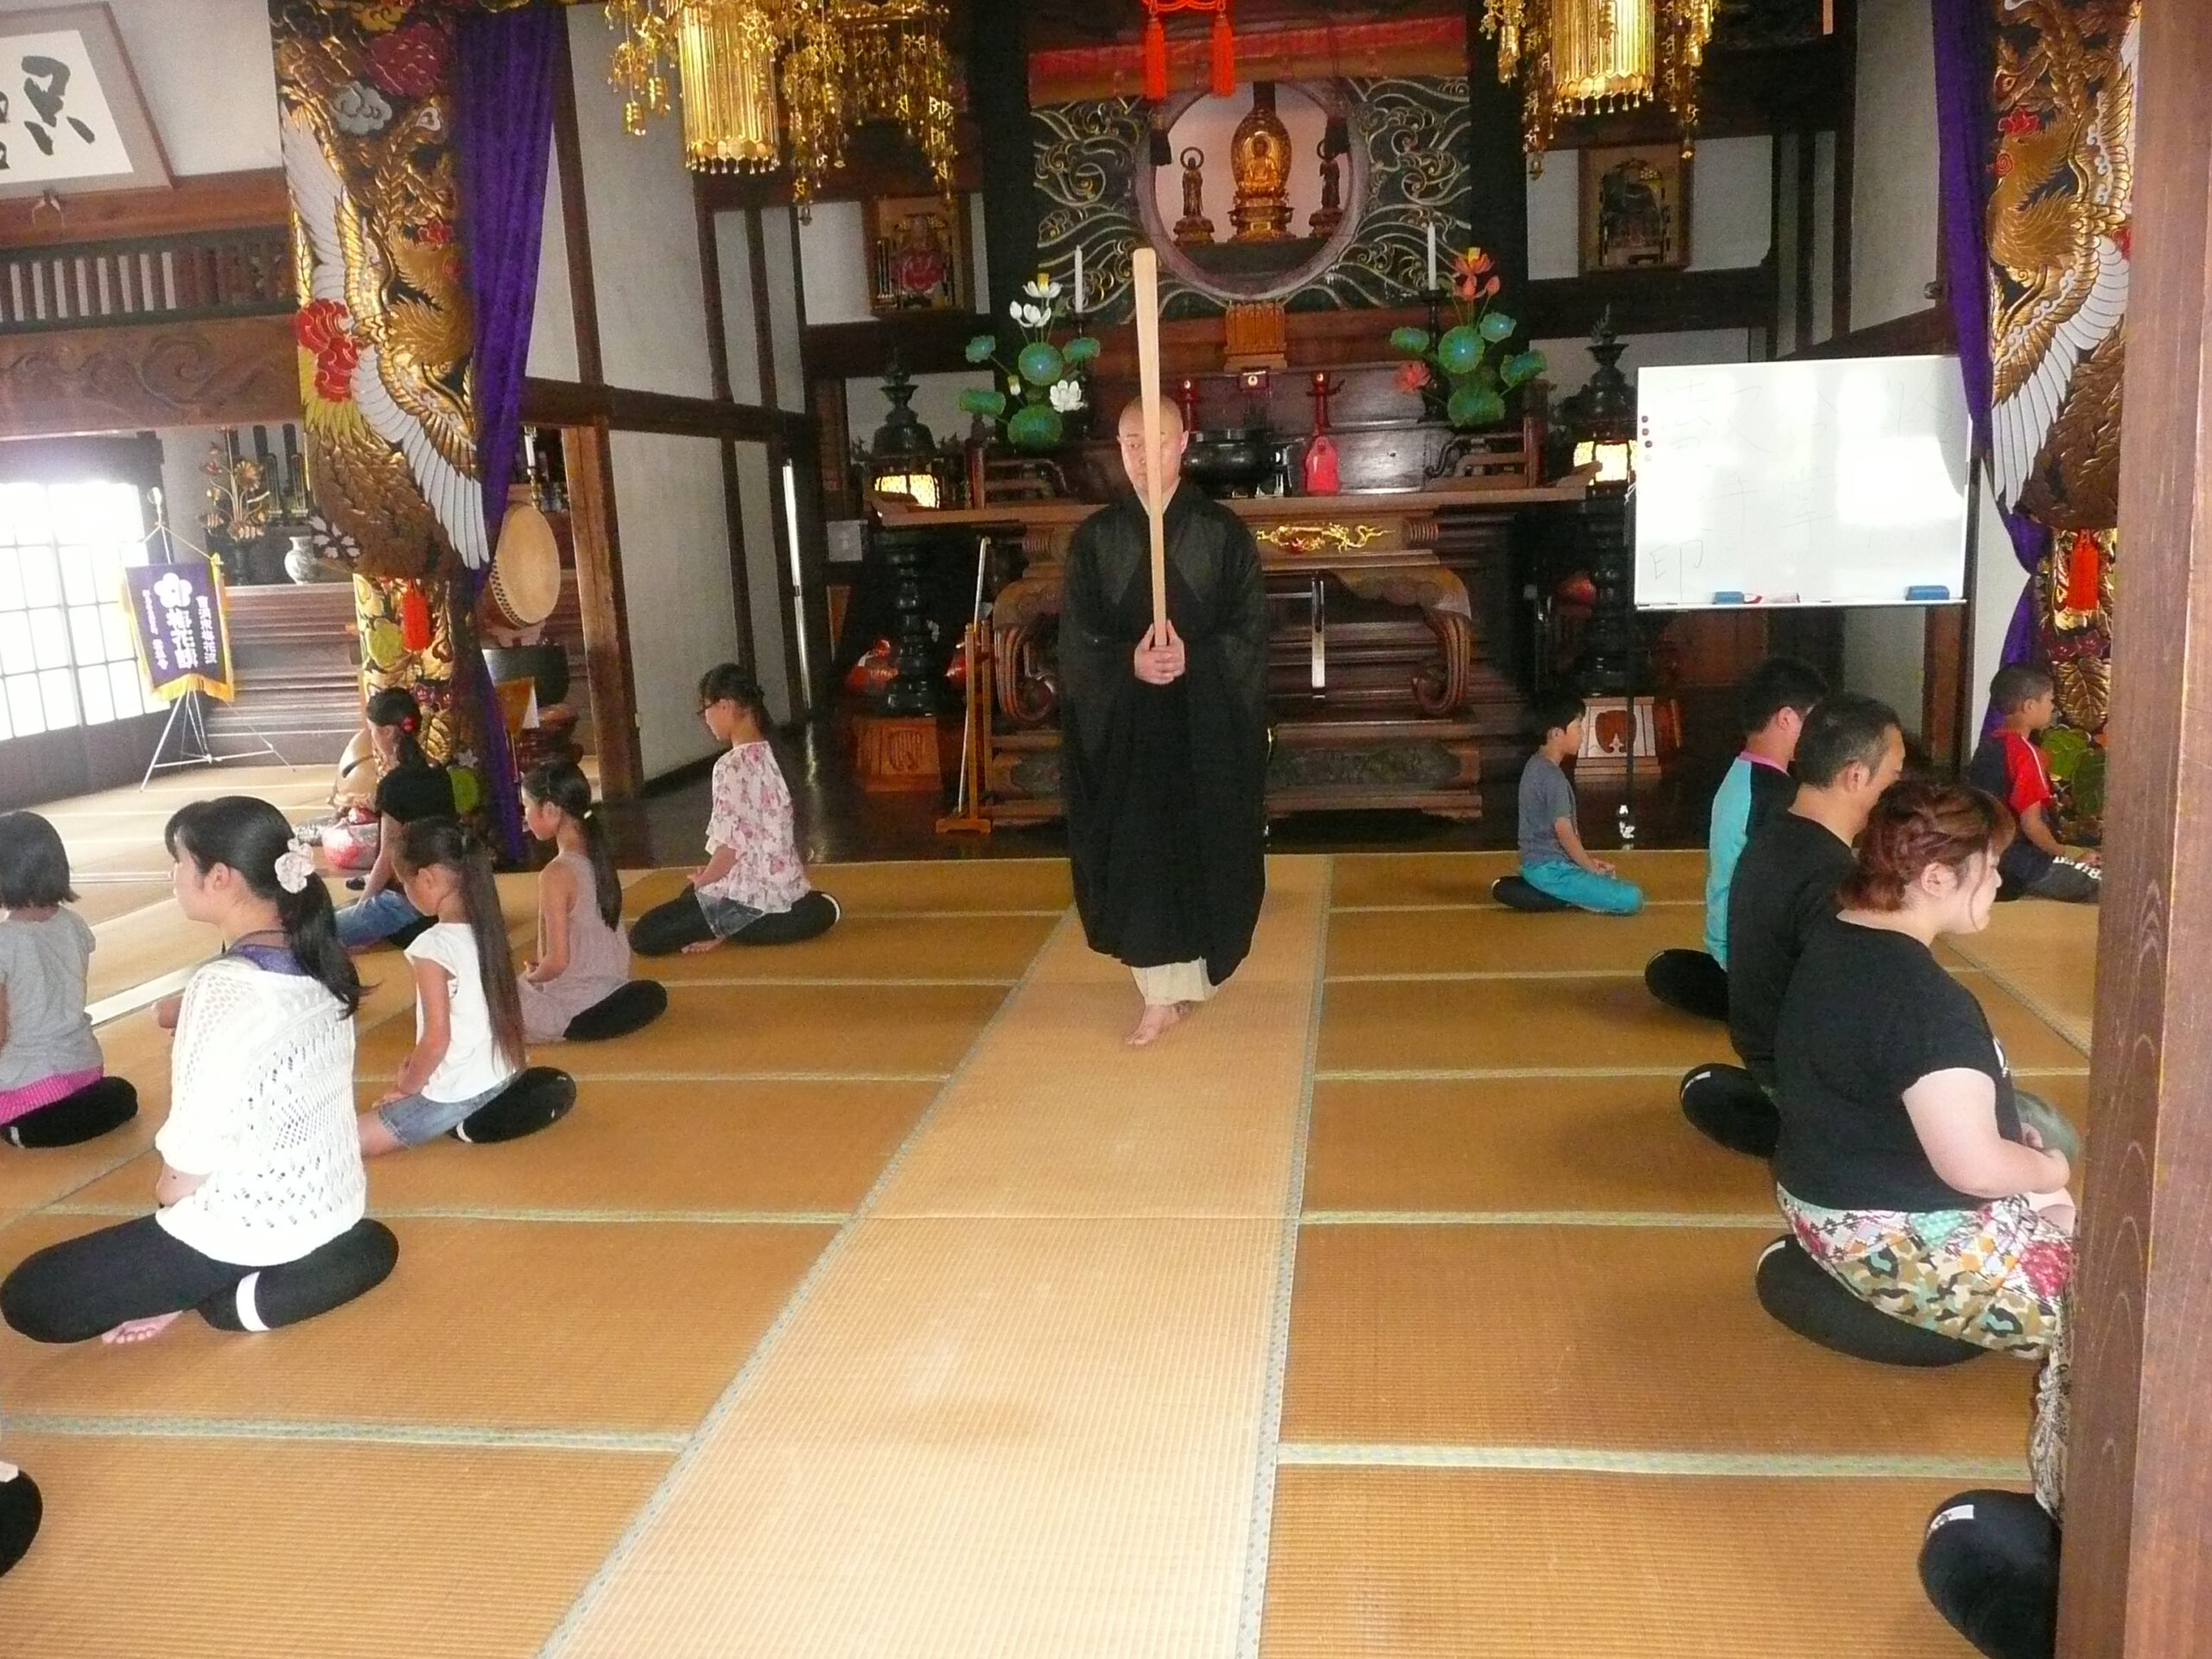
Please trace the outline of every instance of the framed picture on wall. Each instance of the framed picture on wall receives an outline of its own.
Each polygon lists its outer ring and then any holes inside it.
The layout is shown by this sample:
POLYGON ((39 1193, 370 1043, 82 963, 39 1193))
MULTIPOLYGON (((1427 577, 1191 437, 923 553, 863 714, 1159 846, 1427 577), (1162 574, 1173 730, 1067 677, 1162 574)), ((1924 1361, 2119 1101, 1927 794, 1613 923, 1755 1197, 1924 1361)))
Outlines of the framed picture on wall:
POLYGON ((104 3, 10 12, 0 17, 0 65, 5 65, 6 86, 0 89, 0 199, 40 195, 51 189, 67 193, 169 187, 172 177, 109 10, 104 3))
POLYGON ((1689 258, 1689 165, 1675 143, 1662 141, 1649 144, 1586 148, 1580 150, 1579 193, 1580 269, 1583 273, 1641 269, 1682 269, 1689 258))
POLYGON ((957 194, 950 200, 937 196, 875 199, 866 203, 866 241, 870 266, 870 306, 876 315, 888 315, 919 310, 969 310, 972 305, 971 245, 967 198, 957 194))

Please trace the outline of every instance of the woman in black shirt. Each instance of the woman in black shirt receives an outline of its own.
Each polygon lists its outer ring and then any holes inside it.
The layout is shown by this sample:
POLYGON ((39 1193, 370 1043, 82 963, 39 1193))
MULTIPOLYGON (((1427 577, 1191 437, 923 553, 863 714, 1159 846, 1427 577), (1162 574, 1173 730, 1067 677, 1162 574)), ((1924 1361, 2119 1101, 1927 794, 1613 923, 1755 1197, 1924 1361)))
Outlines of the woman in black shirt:
POLYGON ((389 688, 370 697, 365 709, 372 748, 383 773, 375 800, 380 817, 379 850, 360 899, 337 912, 339 939, 349 949, 358 949, 390 938, 403 944, 427 924, 395 879, 392 858, 404 826, 422 818, 456 817, 455 805, 449 774, 427 759, 416 736, 422 715, 413 695, 402 688, 389 688))
POLYGON ((1842 912, 1815 931, 1789 982, 1777 1034, 1780 1136, 1774 1161, 1780 1202, 1799 1242, 1829 1274, 1869 1304, 1901 1319, 1981 1345, 2038 1359, 2049 1353, 2074 1265, 2069 1161, 2022 1127, 2006 1062, 1977 1000, 1936 960, 1936 939, 1984 929, 1999 886, 1998 856, 2012 830, 2007 810, 1990 796, 1963 785, 1914 780, 1891 787, 1873 810, 1841 891, 1842 912))

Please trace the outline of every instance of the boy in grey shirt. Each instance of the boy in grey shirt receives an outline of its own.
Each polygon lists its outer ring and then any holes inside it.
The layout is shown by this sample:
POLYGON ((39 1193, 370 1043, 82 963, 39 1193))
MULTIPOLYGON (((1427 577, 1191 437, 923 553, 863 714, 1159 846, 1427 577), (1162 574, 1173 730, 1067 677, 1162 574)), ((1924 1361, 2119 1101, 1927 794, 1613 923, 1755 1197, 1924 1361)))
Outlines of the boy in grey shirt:
POLYGON ((1581 741, 1582 703, 1571 694, 1560 693, 1541 699, 1535 709, 1544 731, 1542 744, 1524 766, 1518 793, 1518 839, 1522 880, 1542 893, 1573 906, 1602 913, 1633 914, 1642 907, 1643 895, 1637 887, 1618 878, 1611 865, 1588 854, 1577 829, 1577 796, 1560 763, 1578 752, 1581 741))

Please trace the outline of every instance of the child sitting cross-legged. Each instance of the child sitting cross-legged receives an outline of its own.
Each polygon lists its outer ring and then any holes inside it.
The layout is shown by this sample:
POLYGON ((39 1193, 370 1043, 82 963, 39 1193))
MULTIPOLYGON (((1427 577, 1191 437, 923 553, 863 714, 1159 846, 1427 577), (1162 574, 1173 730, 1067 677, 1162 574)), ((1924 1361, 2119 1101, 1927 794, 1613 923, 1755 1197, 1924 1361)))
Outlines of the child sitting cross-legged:
POLYGON ((358 1120, 361 1152, 376 1155, 420 1145, 452 1130, 506 1090, 525 1065, 523 1018, 511 949, 486 847, 472 831, 450 818, 425 818, 405 825, 396 850, 395 867, 410 904, 433 923, 404 948, 417 992, 416 1042, 398 1071, 396 1086, 358 1120))
POLYGON ((366 1185, 353 1118, 353 1014, 362 995, 353 965, 336 938, 332 907, 308 849, 275 805, 250 797, 226 797, 183 806, 166 825, 175 898, 185 917, 219 931, 225 953, 192 974, 175 1025, 168 1115, 153 1142, 160 1157, 151 1213, 42 1248, 0 1281, 0 1314, 14 1330, 42 1343, 143 1341, 191 1308, 219 1329, 261 1331, 326 1311, 379 1283, 397 1255, 391 1232, 365 1216, 366 1185))
POLYGON ((797 843, 791 796, 766 737, 768 718, 760 685, 742 666, 733 663, 718 665, 703 675, 699 688, 700 715, 715 738, 730 747, 713 767, 711 810, 707 831, 709 862, 690 873, 685 890, 638 918, 631 931, 632 948, 648 957, 709 950, 725 942, 747 945, 796 943, 817 936, 838 920, 839 910, 830 896, 811 888, 797 843))
POLYGON ((2101 857, 2095 851, 2065 847, 2056 837, 2050 818, 2055 798, 2050 770, 2034 736, 2055 720, 2055 683, 2048 670, 2028 664, 2009 664, 1999 670, 1991 683, 1990 702, 2003 722, 1978 746, 1967 769, 1968 781, 2005 803, 2016 819, 2018 833, 2005 848, 1999 861, 2000 897, 2008 899, 2027 895, 2072 902, 2095 903, 2101 895, 2101 857))
POLYGON ((1636 886, 1619 878, 1611 864, 1592 855, 1582 842, 1578 829, 1576 793, 1561 765, 1578 752, 1581 742, 1583 710, 1580 697, 1560 692, 1539 700, 1535 712, 1543 734, 1541 746, 1526 764, 1518 787, 1518 832, 1521 880, 1541 893, 1574 907, 1603 913, 1633 914, 1642 907, 1643 895, 1636 886))
POLYGON ((18 811, 0 818, 0 1135, 18 1147, 44 1147, 74 1144, 107 1132, 136 1116, 137 1094, 130 1082, 105 1076, 103 1055, 86 1010, 87 961, 95 942, 91 928, 68 906, 74 899, 66 849, 51 823, 35 813, 18 811))

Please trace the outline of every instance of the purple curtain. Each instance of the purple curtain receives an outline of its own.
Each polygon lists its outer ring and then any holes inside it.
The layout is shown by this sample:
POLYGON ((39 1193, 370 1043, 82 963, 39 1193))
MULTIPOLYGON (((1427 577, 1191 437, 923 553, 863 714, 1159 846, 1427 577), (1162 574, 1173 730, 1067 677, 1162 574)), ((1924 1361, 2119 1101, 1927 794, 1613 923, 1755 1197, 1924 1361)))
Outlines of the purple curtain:
MULTIPOLYGON (((1990 100, 1993 70, 1989 0, 1932 0, 1939 153, 1939 205, 1942 265, 1978 460, 1988 454, 1993 388, 1988 299, 1987 200, 1992 124, 1990 100)), ((2037 653, 2032 584, 2023 592, 2008 631, 2001 658, 2005 664, 2029 661, 2037 653)), ((2048 531, 2031 519, 1999 509, 2021 565, 2032 574, 2048 545, 2048 531)))
MULTIPOLYGON (((556 77, 565 69, 566 9, 540 6, 494 13, 470 11, 459 17, 454 119, 465 247, 474 330, 471 372, 487 542, 496 544, 520 436, 520 403, 532 324, 556 77)), ((515 767, 489 676, 480 658, 472 667, 486 710, 487 776, 505 851, 515 859, 524 850, 515 767)), ((472 573, 472 599, 488 578, 488 568, 472 573)))

